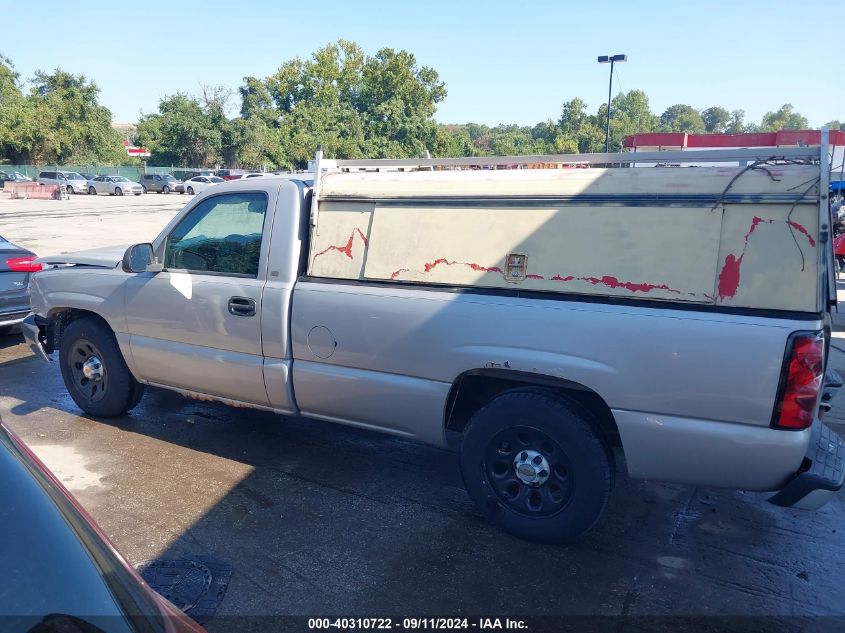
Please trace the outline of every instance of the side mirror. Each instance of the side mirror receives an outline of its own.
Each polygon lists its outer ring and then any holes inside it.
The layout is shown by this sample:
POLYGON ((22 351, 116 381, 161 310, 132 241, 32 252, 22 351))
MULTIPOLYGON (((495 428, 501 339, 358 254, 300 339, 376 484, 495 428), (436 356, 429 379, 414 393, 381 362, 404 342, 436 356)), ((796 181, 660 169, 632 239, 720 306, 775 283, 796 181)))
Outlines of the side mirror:
POLYGON ((148 243, 141 243, 129 247, 124 254, 122 262, 122 269, 126 272, 135 273, 148 272, 157 273, 163 271, 163 265, 159 263, 155 257, 152 245, 148 243))

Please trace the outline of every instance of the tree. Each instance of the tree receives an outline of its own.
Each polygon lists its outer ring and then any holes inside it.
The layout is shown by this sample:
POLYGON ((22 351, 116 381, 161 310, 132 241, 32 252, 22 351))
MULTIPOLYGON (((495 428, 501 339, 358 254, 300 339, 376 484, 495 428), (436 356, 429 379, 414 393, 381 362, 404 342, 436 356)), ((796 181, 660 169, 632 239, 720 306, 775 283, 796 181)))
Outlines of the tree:
POLYGON ((23 142, 19 144, 27 160, 39 163, 114 163, 126 158, 119 133, 111 127, 111 112, 99 104, 99 88, 83 75, 76 75, 57 69, 52 73, 37 71, 32 82, 32 87, 19 113, 22 118, 21 123, 25 128, 23 142))
POLYGON ((761 127, 764 131, 796 130, 807 129, 809 125, 807 118, 794 110, 794 106, 786 102, 779 110, 772 112, 767 112, 763 117, 761 127))
POLYGON ((631 90, 627 94, 619 93, 612 102, 612 111, 611 116, 614 117, 619 113, 623 113, 628 119, 627 125, 631 134, 639 132, 649 132, 655 130, 657 123, 657 117, 652 113, 650 109, 648 96, 642 90, 631 90))
POLYGON ((724 108, 717 106, 713 106, 706 109, 701 113, 704 123, 705 131, 709 133, 724 133, 731 122, 731 113, 724 108))
POLYGON ((265 82, 255 77, 249 76, 243 78, 244 84, 239 88, 239 92, 241 99, 241 108, 240 113, 242 118, 247 119, 255 117, 264 119, 267 124, 275 120, 276 116, 273 110, 273 100, 269 90, 265 82))
POLYGON ((705 124, 700 112, 691 106, 683 104, 678 104, 670 107, 660 116, 660 130, 668 132, 704 133, 705 129, 705 124))
POLYGON ((158 164, 207 167, 219 164, 222 158, 224 130, 221 126, 222 122, 219 111, 220 103, 207 100, 205 107, 198 98, 181 93, 162 98, 159 105, 159 113, 143 116, 137 127, 136 135, 140 143, 151 151, 151 162, 158 164))
POLYGON ((433 118, 437 104, 445 98, 446 90, 436 71, 427 67, 418 68, 414 54, 385 48, 366 60, 363 70, 358 104, 364 123, 368 150, 375 157, 421 156, 432 143, 436 128, 433 118))
POLYGON ((318 50, 307 59, 295 58, 284 63, 278 71, 263 81, 248 77, 240 90, 242 100, 241 114, 245 118, 260 116, 269 125, 279 130, 288 164, 303 167, 318 145, 322 145, 327 156, 339 158, 420 156, 435 146, 451 152, 468 150, 466 146, 451 145, 432 119, 437 105, 446 95, 445 87, 433 69, 419 66, 411 52, 383 49, 368 57, 356 43, 339 40, 318 50))
POLYGON ((825 124, 830 130, 834 130, 845 131, 845 123, 842 123, 838 120, 833 120, 825 124))
MULTIPOLYGON (((556 152, 565 153, 572 153, 598 151, 599 146, 603 143, 604 135, 603 130, 597 123, 597 117, 590 116, 586 110, 586 103, 577 97, 563 104, 561 116, 558 121, 558 132, 554 140, 554 147, 556 152)), ((606 114, 606 105, 604 110, 606 114)))
POLYGON ((725 132, 731 134, 739 134, 747 130, 744 123, 745 111, 737 108, 730 113, 730 118, 726 127, 725 132))

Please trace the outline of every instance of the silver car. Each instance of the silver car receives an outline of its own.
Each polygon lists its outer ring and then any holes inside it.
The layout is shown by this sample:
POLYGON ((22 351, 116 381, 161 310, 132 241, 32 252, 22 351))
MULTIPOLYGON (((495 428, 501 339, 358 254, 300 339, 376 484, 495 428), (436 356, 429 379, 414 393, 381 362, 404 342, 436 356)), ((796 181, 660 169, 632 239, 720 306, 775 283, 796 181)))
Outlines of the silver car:
POLYGON ((27 290, 31 273, 41 269, 41 265, 34 263, 36 256, 30 251, 12 243, 0 236, 0 328, 17 324, 29 313, 30 307, 29 297, 27 290))
POLYGON ((36 179, 39 184, 48 185, 64 185, 68 194, 83 193, 88 190, 86 178, 76 172, 68 171, 41 171, 36 179))
POLYGON ((139 196, 144 192, 143 187, 139 184, 130 180, 123 176, 117 176, 101 175, 87 182, 87 190, 90 195, 96 195, 100 193, 106 193, 121 196, 125 194, 133 194, 139 196))

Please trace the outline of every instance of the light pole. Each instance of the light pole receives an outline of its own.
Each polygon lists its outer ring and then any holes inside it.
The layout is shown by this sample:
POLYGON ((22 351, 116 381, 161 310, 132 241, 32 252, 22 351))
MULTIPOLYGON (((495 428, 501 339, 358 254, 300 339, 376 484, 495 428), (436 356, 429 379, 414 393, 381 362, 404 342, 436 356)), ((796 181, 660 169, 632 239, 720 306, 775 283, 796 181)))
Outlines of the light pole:
POLYGON ((615 62, 623 62, 627 61, 627 55, 623 54, 617 54, 610 56, 598 56, 597 61, 600 63, 611 63, 608 94, 607 113, 605 148, 605 153, 609 153, 609 130, 611 110, 611 100, 613 71, 613 66, 615 62))

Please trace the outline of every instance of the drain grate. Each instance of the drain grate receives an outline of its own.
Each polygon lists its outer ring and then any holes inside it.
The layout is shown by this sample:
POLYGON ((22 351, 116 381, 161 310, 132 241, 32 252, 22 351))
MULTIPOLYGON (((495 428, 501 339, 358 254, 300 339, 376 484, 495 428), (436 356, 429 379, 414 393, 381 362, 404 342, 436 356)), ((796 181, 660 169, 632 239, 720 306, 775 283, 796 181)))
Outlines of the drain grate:
POLYGON ((136 568, 144 580, 156 591, 180 609, 202 624, 213 616, 224 599, 231 576, 231 568, 226 564, 207 557, 200 557, 193 559, 155 560, 137 564, 136 568))

